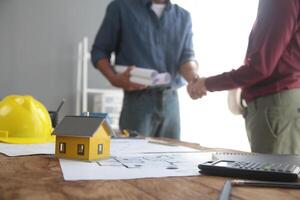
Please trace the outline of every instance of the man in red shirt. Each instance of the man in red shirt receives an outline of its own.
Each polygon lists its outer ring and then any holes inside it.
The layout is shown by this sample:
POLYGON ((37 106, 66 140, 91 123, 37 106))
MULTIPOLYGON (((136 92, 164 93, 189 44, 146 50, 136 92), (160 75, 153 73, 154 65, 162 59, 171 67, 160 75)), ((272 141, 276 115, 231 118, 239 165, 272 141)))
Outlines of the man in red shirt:
POLYGON ((287 154, 300 154, 300 0, 259 0, 258 14, 256 21, 250 35, 245 62, 239 69, 206 78, 200 78, 196 80, 188 86, 188 91, 193 100, 206 95, 206 90, 211 92, 239 88, 243 88, 242 97, 247 103, 245 119, 247 132, 251 147, 252 152, 287 154))

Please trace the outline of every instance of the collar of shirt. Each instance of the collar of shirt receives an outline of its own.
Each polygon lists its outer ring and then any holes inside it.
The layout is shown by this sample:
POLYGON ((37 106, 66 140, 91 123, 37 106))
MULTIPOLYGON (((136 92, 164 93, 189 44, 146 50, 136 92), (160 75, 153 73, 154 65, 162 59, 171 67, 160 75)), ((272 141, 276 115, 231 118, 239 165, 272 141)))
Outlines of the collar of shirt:
MULTIPOLYGON (((142 0, 144 4, 145 5, 149 8, 151 8, 152 2, 152 0, 142 0)), ((171 5, 172 5, 170 0, 166 0, 166 5, 165 10, 170 10, 171 9, 171 5)))
POLYGON ((153 3, 151 7, 152 10, 154 11, 158 18, 162 18, 161 17, 166 6, 165 4, 157 4, 153 3))

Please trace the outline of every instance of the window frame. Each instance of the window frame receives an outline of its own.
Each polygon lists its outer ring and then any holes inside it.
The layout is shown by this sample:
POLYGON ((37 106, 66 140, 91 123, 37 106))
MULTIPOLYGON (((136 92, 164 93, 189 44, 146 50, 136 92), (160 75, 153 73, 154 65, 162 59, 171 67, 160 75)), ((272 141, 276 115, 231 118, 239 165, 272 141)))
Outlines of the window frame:
POLYGON ((66 149, 67 147, 66 142, 59 142, 58 147, 58 149, 59 153, 64 154, 66 153, 66 149))
POLYGON ((97 149, 98 155, 103 154, 104 145, 102 144, 98 144, 98 148, 97 149), (100 147, 101 147, 102 148, 100 148, 100 147), (101 149, 101 152, 100 150, 101 149))
POLYGON ((85 153, 85 145, 83 144, 77 144, 77 155, 83 156, 85 153))

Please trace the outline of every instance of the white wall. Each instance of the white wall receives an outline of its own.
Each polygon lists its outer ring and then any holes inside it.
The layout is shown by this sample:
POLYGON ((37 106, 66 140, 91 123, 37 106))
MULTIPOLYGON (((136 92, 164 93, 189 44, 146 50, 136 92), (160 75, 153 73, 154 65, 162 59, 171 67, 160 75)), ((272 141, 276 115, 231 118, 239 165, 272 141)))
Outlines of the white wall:
MULTIPOLYGON (((107 6, 110 0, 89 0, 87 1, 79 0, 0 0, 0 7, 0 99, 10 94, 32 95, 39 100, 50 110, 55 110, 64 97, 66 102, 62 109, 62 114, 75 114, 75 107, 76 73, 77 49, 77 44, 84 36, 88 36, 89 40, 93 41, 97 31, 102 21, 107 6)), ((102 87, 107 87, 107 84, 94 69, 90 67, 91 75, 90 84, 102 87)))

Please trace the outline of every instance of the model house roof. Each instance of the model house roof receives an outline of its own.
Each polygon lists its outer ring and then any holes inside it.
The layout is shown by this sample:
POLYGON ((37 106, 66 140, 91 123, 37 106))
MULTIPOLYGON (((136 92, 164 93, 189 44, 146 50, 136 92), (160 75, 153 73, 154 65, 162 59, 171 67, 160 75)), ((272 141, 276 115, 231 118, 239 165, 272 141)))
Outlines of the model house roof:
POLYGON ((65 136, 86 137, 92 137, 103 122, 109 129, 111 131, 110 125, 109 124, 104 117, 100 117, 82 116, 65 116, 63 119, 55 129, 52 134, 58 136, 65 136))

